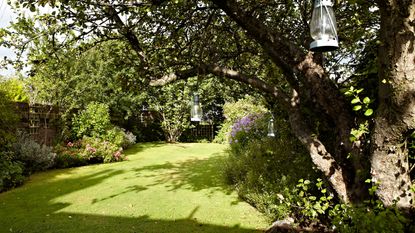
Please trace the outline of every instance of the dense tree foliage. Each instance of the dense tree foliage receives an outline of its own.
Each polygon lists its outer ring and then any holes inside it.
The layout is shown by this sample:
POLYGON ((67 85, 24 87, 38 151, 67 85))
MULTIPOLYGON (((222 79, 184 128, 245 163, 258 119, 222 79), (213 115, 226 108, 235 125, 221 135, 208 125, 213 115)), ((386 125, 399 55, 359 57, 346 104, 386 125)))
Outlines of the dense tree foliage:
POLYGON ((327 180, 343 202, 361 202, 368 194, 365 179, 372 179, 378 186, 377 195, 387 207, 396 202, 399 207, 408 208, 412 206, 413 195, 410 191, 411 182, 409 177, 407 138, 415 128, 415 108, 412 42, 414 33, 413 26, 415 3, 411 1, 392 0, 362 1, 336 1, 335 8, 339 26, 341 50, 324 55, 307 51, 310 40, 308 23, 312 9, 312 1, 295 1, 213 0, 209 1, 187 0, 168 1, 160 0, 126 1, 19 0, 15 7, 28 9, 33 12, 34 18, 26 17, 22 10, 14 29, 1 32, 10 36, 5 45, 28 51, 30 63, 36 65, 55 58, 56 54, 74 44, 80 44, 84 41, 96 43, 112 40, 120 40, 128 44, 128 51, 124 56, 134 56, 135 77, 140 77, 143 83, 156 86, 201 75, 218 77, 225 84, 231 79, 248 84, 262 92, 272 102, 287 113, 292 131, 308 150, 315 166, 326 176, 327 180), (378 102, 373 102, 365 91, 358 87, 351 87, 357 77, 348 75, 354 72, 361 60, 375 49, 379 52, 378 76, 372 76, 371 86, 365 89, 378 89, 378 102), (345 73, 329 78, 338 66, 346 66, 345 73), (41 39, 49 43, 39 43, 41 39))

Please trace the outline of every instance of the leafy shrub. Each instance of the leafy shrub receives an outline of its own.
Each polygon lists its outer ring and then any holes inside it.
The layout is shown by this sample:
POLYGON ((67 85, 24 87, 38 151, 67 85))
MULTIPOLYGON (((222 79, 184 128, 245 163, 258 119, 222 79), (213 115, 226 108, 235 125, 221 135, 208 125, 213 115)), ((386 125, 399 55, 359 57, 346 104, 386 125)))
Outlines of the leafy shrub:
POLYGON ((225 177, 228 183, 234 185, 241 197, 256 207, 272 219, 281 219, 285 217, 290 213, 291 207, 287 205, 284 200, 291 199, 291 195, 295 195, 291 190, 296 187, 297 181, 302 178, 317 179, 317 174, 312 168, 312 163, 307 152, 297 140, 290 132, 286 122, 282 119, 276 118, 274 122, 278 129, 278 137, 267 137, 267 124, 270 116, 265 114, 250 114, 236 122, 233 126, 231 131, 229 155, 228 159, 225 165, 225 177))
MULTIPOLYGON (((309 180, 300 179, 298 183, 287 198, 283 199, 282 203, 286 206, 291 216, 295 218, 299 224, 307 226, 312 225, 317 226, 322 223, 325 226, 330 226, 338 232, 343 233, 373 233, 371 232, 381 233, 398 232, 396 233, 411 232, 410 223, 406 217, 396 208, 385 208, 378 200, 375 205, 371 200, 365 201, 364 205, 355 207, 340 203, 336 203, 334 196, 325 186, 321 179, 317 179, 317 183, 309 180)), ((374 192, 371 197, 375 198, 374 192)))
POLYGON ((57 155, 55 162, 57 168, 63 168, 70 167, 83 166, 88 164, 116 162, 117 161, 121 161, 126 159, 122 148, 112 143, 99 138, 85 137, 83 139, 75 142, 69 142, 65 145, 59 145, 55 147, 55 151, 57 155))
POLYGON ((23 174, 23 165, 22 163, 17 161, 13 161, 13 153, 11 152, 0 152, 0 192, 2 192, 20 185, 23 183, 26 177, 23 174))
POLYGON ((356 232, 363 233, 387 233, 391 232, 398 233, 404 233, 407 226, 408 220, 396 209, 384 208, 380 210, 376 210, 364 207, 358 208, 345 208, 345 213, 342 215, 337 215, 333 221, 334 225, 339 233, 352 233, 356 232))
POLYGON ((72 131, 75 137, 79 139, 84 136, 93 137, 100 137, 105 135, 106 131, 112 127, 110 120, 109 107, 107 104, 93 102, 88 104, 85 110, 81 111, 79 114, 75 115, 72 121, 72 131))
POLYGON ((136 143, 136 137, 133 133, 126 131, 123 129, 119 127, 116 126, 106 132, 101 138, 112 143, 119 147, 121 147, 125 149, 132 145, 136 143))
POLYGON ((52 148, 45 145, 40 145, 29 137, 27 134, 19 132, 18 134, 17 141, 13 145, 14 156, 14 160, 22 162, 24 165, 24 169, 26 174, 30 174, 34 172, 39 171, 45 170, 53 166, 54 160, 56 154, 52 152, 52 148))
POLYGON ((123 154, 123 149, 115 144, 101 139, 84 137, 82 141, 83 149, 84 149, 82 153, 83 156, 89 158, 90 160, 94 158, 98 158, 98 160, 103 159, 101 160, 105 163, 120 161, 124 160, 125 158, 123 154))
POLYGON ((83 151, 81 141, 78 141, 74 143, 70 142, 65 145, 59 145, 55 146, 54 150, 56 154, 55 163, 55 167, 58 168, 62 168, 75 167, 82 166, 86 165, 90 163, 89 158, 84 157, 81 152, 83 151))
POLYGON ((15 107, 14 105, 9 98, 4 92, 0 91, 0 148, 6 148, 11 146, 11 144, 15 139, 16 127, 19 120, 19 119, 18 115, 14 112, 15 107))
POLYGON ((243 99, 241 99, 234 103, 226 103, 223 107, 224 114, 226 119, 221 126, 221 128, 215 138, 213 142, 220 143, 228 143, 230 135, 232 128, 235 122, 246 116, 250 114, 263 114, 267 112, 266 108, 262 104, 258 104, 258 100, 250 96, 247 96, 243 99))

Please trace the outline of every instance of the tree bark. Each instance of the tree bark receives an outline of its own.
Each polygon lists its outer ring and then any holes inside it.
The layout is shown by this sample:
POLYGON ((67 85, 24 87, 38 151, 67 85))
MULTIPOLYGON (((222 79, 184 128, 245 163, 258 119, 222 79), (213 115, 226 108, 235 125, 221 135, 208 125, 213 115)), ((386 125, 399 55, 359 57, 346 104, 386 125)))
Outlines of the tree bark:
POLYGON ((378 2, 381 13, 381 47, 379 51, 379 88, 379 105, 372 134, 372 145, 371 168, 372 177, 378 185, 377 195, 386 206, 392 206, 395 202, 398 208, 412 208, 413 195, 410 190, 411 182, 409 174, 408 154, 408 150, 406 146, 406 138, 409 132, 415 129, 415 59, 414 46, 415 32, 414 28, 415 22, 415 1, 393 0, 379 0, 378 2))

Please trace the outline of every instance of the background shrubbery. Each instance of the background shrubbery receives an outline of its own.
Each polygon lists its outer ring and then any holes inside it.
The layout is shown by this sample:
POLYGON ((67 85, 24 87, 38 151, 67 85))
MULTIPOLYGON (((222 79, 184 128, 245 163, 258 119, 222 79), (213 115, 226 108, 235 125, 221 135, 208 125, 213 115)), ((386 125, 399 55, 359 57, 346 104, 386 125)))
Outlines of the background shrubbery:
POLYGON ((74 116, 72 120, 72 138, 74 139, 63 144, 56 146, 55 150, 57 154, 56 163, 56 167, 60 168, 71 167, 104 162, 105 163, 120 161, 124 160, 123 150, 136 143, 135 135, 119 127, 113 125, 110 121, 109 105, 101 103, 92 102, 85 107, 86 108, 74 116))
POLYGON ((258 114, 263 114, 267 112, 266 108, 258 102, 258 100, 251 96, 245 96, 245 98, 241 99, 236 102, 229 102, 224 104, 223 108, 223 112, 225 119, 220 128, 213 142, 220 143, 228 143, 230 138, 230 134, 232 130, 232 126, 233 126, 235 122, 248 115, 253 114, 253 115, 258 114))
POLYGON ((111 124, 108 105, 98 103, 91 103, 82 111, 75 115, 73 119, 72 136, 73 139, 52 148, 45 145, 41 145, 36 142, 28 135, 22 132, 15 133, 16 124, 18 121, 17 115, 13 112, 13 106, 6 96, 0 94, 0 99, 4 97, 5 101, 0 102, 0 114, 5 117, 0 119, 2 124, 0 128, 1 139, 0 144, 1 148, 0 153, 0 192, 4 191, 17 186, 23 183, 27 176, 35 172, 45 170, 52 167, 61 168, 80 166, 97 163, 106 163, 126 160, 122 150, 136 143, 136 138, 133 134, 111 124))
POLYGON ((249 97, 234 104, 225 104, 224 108, 227 118, 219 134, 217 141, 227 140, 230 144, 229 156, 225 166, 225 177, 228 183, 234 186, 241 197, 256 207, 272 219, 281 219, 287 216, 290 212, 290 206, 286 205, 285 201, 293 195, 292 190, 296 187, 297 183, 301 178, 314 179, 318 177, 317 173, 312 169, 312 163, 307 152, 300 143, 290 132, 287 122, 276 115, 274 122, 277 133, 276 137, 267 137, 268 123, 271 118, 271 114, 266 113, 265 107, 261 106, 258 102, 249 97))
POLYGON ((228 158, 225 165, 224 174, 227 182, 234 186, 241 198, 245 200, 267 215, 272 220, 280 220, 288 218, 292 218, 297 225, 308 227, 312 227, 318 231, 323 231, 329 228, 334 229, 338 232, 348 233, 353 232, 404 232, 408 230, 415 230, 410 227, 411 222, 403 216, 401 212, 395 209, 384 208, 375 198, 374 193, 376 189, 376 184, 372 184, 371 193, 373 199, 367 201, 361 206, 349 206, 339 203, 331 190, 320 177, 320 175, 315 169, 307 151, 291 132, 287 123, 281 113, 276 113, 274 120, 276 137, 267 137, 267 124, 271 118, 271 114, 260 111, 256 113, 246 113, 245 111, 251 103, 247 102, 247 108, 241 101, 238 105, 226 104, 224 112, 232 112, 234 118, 226 120, 222 132, 222 141, 225 134, 230 145, 228 158), (232 123, 231 127, 227 126, 232 123))

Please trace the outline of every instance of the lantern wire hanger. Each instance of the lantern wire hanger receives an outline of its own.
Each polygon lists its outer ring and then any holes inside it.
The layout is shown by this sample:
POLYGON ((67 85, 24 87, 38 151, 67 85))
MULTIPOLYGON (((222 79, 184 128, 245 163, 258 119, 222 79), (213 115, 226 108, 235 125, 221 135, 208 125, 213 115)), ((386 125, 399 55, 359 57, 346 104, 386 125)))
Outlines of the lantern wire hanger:
POLYGON ((312 17, 310 24, 310 31, 311 35, 314 40, 310 45, 310 50, 317 52, 326 52, 334 50, 338 48, 338 40, 336 19, 335 18, 333 8, 333 4, 331 0, 315 0, 313 12, 312 17))

